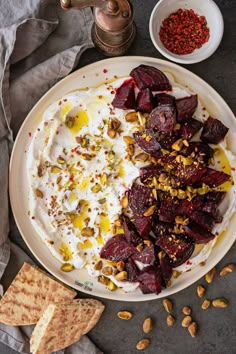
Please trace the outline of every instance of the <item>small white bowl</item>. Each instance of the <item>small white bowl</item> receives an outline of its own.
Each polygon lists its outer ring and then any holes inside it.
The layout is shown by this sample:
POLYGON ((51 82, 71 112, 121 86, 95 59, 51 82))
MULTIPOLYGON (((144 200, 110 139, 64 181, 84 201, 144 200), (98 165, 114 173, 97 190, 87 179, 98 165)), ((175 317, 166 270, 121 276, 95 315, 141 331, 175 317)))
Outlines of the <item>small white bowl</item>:
POLYGON ((160 0, 153 9, 150 19, 149 28, 151 39, 154 45, 161 54, 170 60, 178 63, 189 64, 200 62, 209 57, 216 51, 222 39, 224 28, 224 24, 222 15, 218 7, 213 0, 160 0), (168 17, 172 13, 176 12, 179 8, 184 9, 192 9, 196 14, 205 16, 207 21, 207 25, 210 30, 210 36, 208 41, 199 49, 195 49, 193 53, 184 55, 178 55, 171 52, 164 46, 160 39, 159 35, 160 27, 164 19, 168 17))

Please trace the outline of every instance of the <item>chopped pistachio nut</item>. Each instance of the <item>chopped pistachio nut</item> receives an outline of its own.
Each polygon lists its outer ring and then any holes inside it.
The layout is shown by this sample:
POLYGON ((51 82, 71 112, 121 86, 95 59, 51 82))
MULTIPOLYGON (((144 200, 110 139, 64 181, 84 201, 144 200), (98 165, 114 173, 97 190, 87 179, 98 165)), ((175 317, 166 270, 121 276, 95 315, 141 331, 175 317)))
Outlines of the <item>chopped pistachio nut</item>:
POLYGON ((101 185, 97 183, 91 188, 91 191, 94 193, 99 193, 97 192, 101 191, 101 185))
POLYGON ((67 116, 65 120, 65 125, 69 128, 73 128, 73 127, 75 123, 75 117, 67 116))

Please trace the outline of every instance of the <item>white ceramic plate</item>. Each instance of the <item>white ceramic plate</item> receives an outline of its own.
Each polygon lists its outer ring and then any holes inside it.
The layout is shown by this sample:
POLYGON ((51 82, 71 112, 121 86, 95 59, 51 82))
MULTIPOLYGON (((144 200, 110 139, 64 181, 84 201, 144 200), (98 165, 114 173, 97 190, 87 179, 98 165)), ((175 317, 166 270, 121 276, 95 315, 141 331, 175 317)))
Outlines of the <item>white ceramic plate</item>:
POLYGON ((227 143, 231 150, 236 154, 236 121, 232 112, 225 102, 214 89, 201 79, 189 71, 175 64, 165 61, 157 59, 145 57, 121 57, 103 60, 87 66, 78 70, 59 82, 44 95, 34 107, 28 115, 18 134, 12 153, 10 165, 10 199, 13 212, 16 222, 23 238, 29 248, 42 265, 57 278, 63 282, 80 291, 100 297, 125 301, 145 301, 168 296, 182 290, 195 282, 220 261, 232 245, 236 237, 235 229, 236 227, 236 215, 232 218, 229 226, 223 238, 217 242, 204 268, 199 266, 184 274, 174 281, 171 287, 162 291, 159 295, 151 294, 143 295, 140 290, 130 293, 125 293, 120 290, 111 292, 93 278, 89 277, 85 270, 75 270, 69 273, 65 273, 60 270, 60 262, 52 256, 47 247, 44 245, 36 231, 33 227, 28 216, 29 203, 28 205, 29 186, 27 182, 26 163, 26 154, 30 141, 30 132, 34 131, 39 123, 43 113, 49 105, 70 91, 86 87, 96 86, 108 80, 113 79, 115 75, 120 77, 129 75, 131 69, 141 64, 153 65, 164 71, 170 72, 180 84, 188 86, 192 90, 197 93, 210 114, 219 119, 228 126, 230 130, 227 136, 227 143))

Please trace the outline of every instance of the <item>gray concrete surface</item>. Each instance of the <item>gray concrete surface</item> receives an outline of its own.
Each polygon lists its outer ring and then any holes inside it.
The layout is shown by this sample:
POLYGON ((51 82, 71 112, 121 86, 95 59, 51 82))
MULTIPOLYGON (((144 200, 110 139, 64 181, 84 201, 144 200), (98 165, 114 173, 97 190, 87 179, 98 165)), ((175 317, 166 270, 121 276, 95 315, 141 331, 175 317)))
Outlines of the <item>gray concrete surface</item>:
MULTIPOLYGON (((236 272, 221 279, 218 275, 214 282, 209 285, 202 279, 179 293, 170 297, 174 304, 173 314, 177 320, 176 325, 169 329, 166 324, 166 314, 162 306, 161 300, 138 303, 125 303, 106 300, 102 300, 106 305, 105 313, 95 328, 90 332, 89 336, 99 348, 107 354, 139 353, 135 348, 138 341, 144 337, 151 338, 151 345, 144 353, 151 354, 157 353, 164 354, 232 354, 236 353, 236 272), (226 309, 220 309, 210 308, 204 312, 200 307, 201 301, 196 294, 196 289, 199 284, 205 285, 207 289, 207 297, 211 299, 223 296, 229 300, 230 306, 226 309), (188 304, 193 310, 193 317, 199 325, 199 333, 195 338, 191 338, 186 329, 180 327, 183 316, 180 309, 188 304), (149 316, 154 319, 154 329, 149 335, 142 335, 142 321, 149 316), (132 320, 123 322, 117 318, 116 313, 122 309, 130 310, 133 314, 132 320)), ((218 50, 208 59, 203 62, 185 67, 201 77, 218 91, 236 114, 236 32, 236 0, 216 0, 223 14, 225 27, 224 37, 218 50)), ((126 55, 140 55, 165 59, 156 51, 150 39, 148 27, 150 14, 157 0, 133 0, 136 24, 138 29, 136 40, 126 55)), ((90 49, 83 54, 79 67, 104 58, 102 54, 98 53, 95 49, 90 49)), ((227 263, 236 262, 236 243, 217 266, 218 271, 227 263)), ((0 354, 14 354, 15 352, 0 344, 0 354)), ((24 247, 22 239, 14 240, 24 247)))

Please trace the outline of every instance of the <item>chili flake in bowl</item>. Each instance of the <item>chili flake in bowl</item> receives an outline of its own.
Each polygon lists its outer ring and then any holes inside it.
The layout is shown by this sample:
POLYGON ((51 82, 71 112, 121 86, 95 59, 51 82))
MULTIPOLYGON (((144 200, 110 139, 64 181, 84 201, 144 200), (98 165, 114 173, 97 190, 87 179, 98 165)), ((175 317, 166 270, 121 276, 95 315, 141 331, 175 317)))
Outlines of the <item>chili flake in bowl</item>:
POLYGON ((212 55, 218 47, 222 39, 224 26, 223 22, 223 18, 219 9, 213 0, 190 0, 187 2, 183 0, 162 0, 157 3, 153 10, 150 18, 149 29, 151 38, 154 45, 163 56, 175 62, 186 64, 190 64, 202 61, 212 55))

